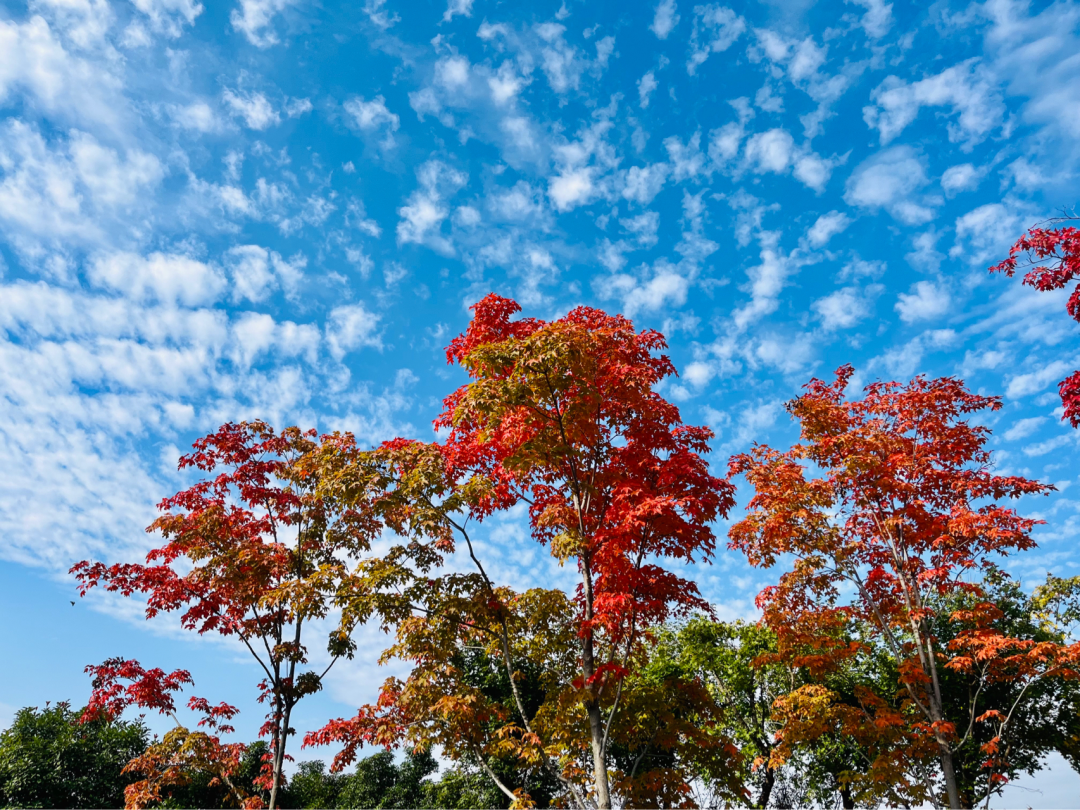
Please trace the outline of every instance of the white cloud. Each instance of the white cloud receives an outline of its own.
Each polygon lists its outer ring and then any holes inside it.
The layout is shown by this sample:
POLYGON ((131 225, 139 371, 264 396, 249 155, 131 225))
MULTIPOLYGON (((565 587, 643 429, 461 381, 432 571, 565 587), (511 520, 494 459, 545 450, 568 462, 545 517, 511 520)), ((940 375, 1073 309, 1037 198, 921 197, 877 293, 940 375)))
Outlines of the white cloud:
POLYGON ((812 364, 815 352, 814 344, 807 336, 772 332, 758 339, 747 356, 751 364, 756 366, 758 362, 785 375, 797 375, 804 378, 812 364))
POLYGON ((267 48, 279 42, 277 34, 271 27, 275 17, 297 2, 297 0, 239 0, 239 6, 230 13, 230 21, 234 29, 244 35, 250 43, 259 48, 267 48))
POLYGON ((220 131, 222 125, 211 106, 202 100, 183 106, 174 106, 170 108, 173 120, 182 128, 205 133, 220 131))
POLYGON ((472 10, 473 0, 448 0, 447 8, 442 17, 442 22, 450 22, 455 15, 470 17, 472 16, 472 10))
POLYGON ((820 193, 825 189, 834 167, 838 161, 834 159, 826 159, 814 152, 803 154, 796 158, 793 169, 793 176, 809 188, 820 193))
POLYGON ((779 296, 784 287, 788 277, 795 271, 796 265, 776 247, 774 238, 770 236, 762 239, 763 244, 760 253, 760 263, 747 271, 749 282, 744 288, 749 291, 751 298, 749 302, 735 310, 732 316, 732 322, 736 331, 740 332, 761 318, 775 311, 779 302, 779 296))
POLYGON ((655 10, 654 18, 650 28, 659 39, 665 40, 673 29, 678 23, 680 18, 676 11, 676 5, 675 0, 661 0, 655 10))
POLYGON ((886 262, 878 260, 876 261, 869 261, 856 257, 842 268, 838 278, 844 280, 866 278, 880 278, 884 273, 887 267, 886 262))
POLYGON ((926 330, 904 344, 894 346, 878 356, 871 359, 866 366, 866 372, 871 373, 883 366, 889 376, 895 379, 909 378, 926 367, 924 360, 926 353, 930 351, 940 351, 954 347, 958 336, 952 329, 926 330))
POLYGON ((722 127, 710 132, 709 153, 710 158, 717 166, 721 166, 729 162, 737 156, 745 133, 743 126, 739 123, 730 122, 722 127))
POLYGON ((490 75, 487 80, 493 102, 497 105, 504 105, 516 98, 523 88, 528 84, 529 80, 516 72, 513 65, 510 61, 504 61, 497 72, 490 75))
POLYGON ((775 128, 765 132, 756 134, 747 140, 744 152, 744 156, 752 171, 756 173, 785 173, 790 166, 795 149, 794 140, 790 134, 781 128, 775 128))
POLYGON ((596 43, 597 57, 592 62, 578 48, 567 43, 564 37, 566 26, 557 23, 547 22, 533 25, 533 31, 543 43, 539 49, 541 67, 553 91, 561 95, 579 89, 582 74, 588 69, 598 72, 606 68, 608 60, 614 49, 614 37, 605 37, 596 43))
POLYGON ((869 126, 878 130, 883 145, 890 142, 914 121, 923 106, 950 106, 957 115, 957 119, 948 124, 949 141, 962 143, 968 148, 982 140, 995 128, 1003 124, 1006 111, 1000 92, 976 57, 944 70, 938 74, 910 84, 895 76, 888 76, 871 94, 873 104, 863 108, 864 119, 869 126))
POLYGON ((1007 206, 1001 203, 991 203, 980 206, 959 217, 955 222, 956 242, 949 251, 950 258, 966 260, 971 265, 984 266, 1007 255, 1008 250, 1027 224, 1024 215, 1034 216, 1034 212, 1015 205, 1015 201, 1010 200, 1014 205, 1007 206))
POLYGON ((934 217, 933 205, 937 202, 932 198, 921 198, 916 195, 928 182, 921 157, 911 147, 899 146, 885 150, 864 160, 855 170, 847 182, 844 200, 850 204, 869 209, 884 208, 895 218, 906 224, 915 225, 926 223, 934 217))
POLYGON ((744 152, 744 164, 756 174, 770 173, 785 174, 791 170, 796 179, 818 192, 823 190, 830 177, 835 161, 823 158, 815 153, 796 147, 793 137, 783 128, 774 128, 767 131, 755 134, 746 141, 744 152))
POLYGON ((254 244, 236 246, 227 251, 231 281, 231 295, 234 302, 246 300, 257 303, 266 300, 274 289, 281 288, 289 297, 295 297, 300 285, 306 260, 301 257, 285 260, 278 253, 254 244))
POLYGON ((223 93, 223 99, 235 115, 243 119, 247 127, 257 131, 262 131, 281 122, 280 116, 263 93, 259 92, 252 93, 236 92, 226 89, 223 93))
POLYGON ((469 176, 437 160, 430 160, 420 166, 417 172, 420 187, 413 192, 403 206, 397 210, 401 220, 396 228, 398 245, 410 243, 424 244, 446 255, 453 255, 454 249, 450 240, 440 234, 442 222, 450 215, 445 201, 467 183, 469 176))
MULTIPOLYGON (((1056 383, 1076 369, 1076 363, 1072 360, 1054 360, 1031 372, 1012 376, 1008 382, 1005 393, 1007 397, 1015 399, 1037 393, 1056 383)), ((1033 363, 1027 362, 1024 367, 1031 367, 1033 363)))
POLYGON ((882 0, 846 0, 846 2, 861 6, 867 10, 861 19, 860 23, 867 35, 873 39, 879 39, 887 34, 892 26, 892 3, 887 3, 882 0))
POLYGON ((147 17, 153 30, 174 38, 178 37, 182 34, 184 25, 193 25, 196 19, 204 10, 203 4, 196 0, 133 0, 135 7, 147 17))
POLYGON ((350 98, 344 103, 343 108, 350 117, 351 125, 365 133, 376 135, 382 133, 382 139, 378 145, 384 149, 391 149, 395 144, 394 133, 399 129, 400 119, 398 115, 389 111, 381 94, 370 101, 366 101, 362 96, 350 98))
POLYGON ((501 220, 516 222, 531 222, 542 227, 545 210, 542 191, 532 187, 527 182, 520 180, 513 187, 492 189, 486 196, 486 205, 489 211, 501 220))
POLYGON ((977 187, 984 173, 968 162, 950 167, 942 175, 940 183, 947 196, 951 197, 963 191, 968 191, 977 187))
POLYGON ((621 313, 630 318, 635 317, 642 312, 653 313, 668 307, 680 307, 685 303, 689 286, 688 280, 680 274, 675 266, 665 262, 659 262, 652 268, 642 266, 637 274, 612 274, 594 278, 593 287, 598 296, 604 299, 615 299, 621 303, 621 313))
POLYGON ((204 263, 185 256, 154 253, 144 257, 134 253, 124 252, 97 257, 88 267, 87 276, 92 284, 117 292, 137 302, 154 301, 162 304, 192 307, 209 304, 217 300, 225 288, 225 280, 220 271, 204 263))
POLYGON ((659 214, 655 211, 648 211, 631 218, 624 218, 619 220, 620 224, 626 231, 634 236, 640 246, 645 247, 651 247, 656 245, 658 240, 659 214))
POLYGON ((596 173, 596 168, 591 166, 566 169, 550 181, 548 194, 559 211, 567 211, 591 201, 597 192, 593 178, 596 173))
POLYGON ((652 70, 644 74, 637 84, 639 95, 639 105, 643 110, 649 106, 651 95, 659 85, 652 70))
POLYGON ((136 223, 118 219, 121 213, 131 210, 164 177, 164 168, 155 156, 133 149, 123 154, 102 145, 89 134, 73 131, 52 150, 39 133, 23 122, 16 119, 9 121, 0 131, 0 223, 20 245, 28 237, 49 241, 92 242, 102 241, 111 227, 122 233, 136 223))
POLYGON ((648 164, 643 167, 631 167, 626 173, 625 182, 622 192, 623 197, 628 200, 635 201, 642 205, 649 205, 663 187, 669 173, 669 166, 665 163, 648 164))
POLYGON ((1043 424, 1049 420, 1044 416, 1038 416, 1019 419, 1007 430, 1002 435, 1006 441, 1014 441, 1028 437, 1037 430, 1043 424))
POLYGON ((75 124, 81 129, 93 129, 102 135, 125 131, 127 126, 128 106, 121 93, 122 81, 112 72, 110 63, 94 62, 74 56, 67 51, 43 17, 35 15, 22 24, 0 18, 0 103, 5 103, 14 92, 23 91, 29 108, 75 124))
POLYGON ((604 174, 618 165, 619 158, 614 148, 604 138, 612 123, 604 117, 594 124, 579 131, 576 140, 562 142, 553 148, 558 174, 548 180, 548 195, 558 211, 566 211, 591 202, 598 196, 611 196, 614 192, 610 178, 604 174))
POLYGON ((292 98, 287 101, 284 108, 286 115, 290 118, 300 117, 312 111, 313 105, 309 98, 292 98))
POLYGON ((811 246, 815 248, 821 248, 835 236, 844 231, 850 224, 852 220, 845 214, 834 210, 820 216, 818 218, 807 232, 807 238, 811 246))
POLYGON ((395 12, 389 12, 383 8, 386 4, 386 0, 366 0, 362 8, 371 23, 384 32, 401 20, 400 16, 395 12))
POLYGON ((313 324, 298 324, 288 321, 278 323, 271 316, 264 313, 245 312, 238 315, 231 324, 230 335, 232 342, 229 354, 234 363, 243 368, 248 368, 263 355, 273 352, 281 357, 305 356, 309 363, 315 363, 322 338, 320 330, 313 324))
POLYGON ((664 146, 669 158, 672 178, 675 182, 681 182, 688 179, 696 179, 706 168, 706 159, 700 148, 700 132, 696 132, 684 145, 676 135, 664 139, 664 146))
POLYGON ((457 208, 454 213, 452 218, 455 225, 465 228, 471 228, 475 227, 481 223, 482 219, 480 212, 472 206, 464 205, 457 208))
POLYGON ((829 295, 813 302, 812 308, 817 314, 825 331, 833 331, 850 328, 873 315, 873 299, 885 289, 880 285, 871 285, 865 289, 853 286, 840 288, 829 295))
POLYGON ((469 59, 456 55, 442 58, 435 63, 434 70, 434 77, 435 83, 441 86, 446 90, 452 92, 457 91, 465 87, 469 83, 470 65, 469 59))
POLYGON ((106 0, 29 0, 29 12, 47 17, 52 25, 63 34, 64 38, 81 49, 92 50, 100 47, 105 44, 107 35, 114 20, 112 10, 106 0))
POLYGON ((712 4, 695 6, 693 26, 689 44, 690 54, 686 64, 688 74, 694 75, 698 67, 705 62, 712 53, 724 52, 737 40, 746 29, 745 20, 729 8, 712 4))
POLYGON ((925 280, 914 283, 910 293, 899 293, 895 309, 905 323, 914 323, 920 321, 934 319, 946 314, 950 310, 951 300, 949 293, 943 286, 925 280))
POLYGON ((819 104, 816 109, 801 116, 805 136, 812 139, 820 134, 823 122, 832 115, 831 106, 851 85, 853 78, 863 69, 859 64, 849 63, 834 75, 822 71, 827 59, 827 46, 819 46, 810 35, 801 40, 788 38, 770 29, 757 29, 755 33, 757 42, 747 52, 752 61, 759 61, 764 58, 773 63, 769 73, 776 79, 786 76, 791 83, 802 90, 819 104))
POLYGON ((335 359, 340 360, 349 352, 365 347, 378 349, 382 348, 381 338, 377 332, 379 316, 370 312, 361 303, 336 307, 330 313, 326 327, 326 338, 329 351, 335 359))

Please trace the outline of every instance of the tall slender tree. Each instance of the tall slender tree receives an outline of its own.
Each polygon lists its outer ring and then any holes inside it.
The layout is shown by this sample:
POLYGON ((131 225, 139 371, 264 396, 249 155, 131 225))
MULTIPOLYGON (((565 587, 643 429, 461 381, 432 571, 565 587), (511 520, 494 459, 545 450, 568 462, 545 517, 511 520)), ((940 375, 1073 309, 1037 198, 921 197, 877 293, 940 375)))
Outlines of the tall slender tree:
POLYGON ((125 596, 145 594, 147 619, 178 610, 182 627, 200 634, 213 633, 239 640, 255 660, 264 676, 259 684, 259 700, 270 705, 261 735, 271 738, 265 779, 271 808, 276 807, 293 710, 300 699, 319 690, 326 674, 341 656, 351 657, 355 649, 348 627, 334 628, 320 639, 328 652, 328 662, 320 668, 307 668, 311 634, 328 614, 341 583, 382 528, 365 497, 356 497, 346 509, 318 495, 318 467, 310 462, 319 445, 314 433, 290 427, 279 434, 263 421, 227 425, 194 443, 194 452, 180 458, 179 468, 194 468, 209 477, 160 502, 162 514, 147 531, 159 533, 165 542, 148 553, 145 564, 82 561, 72 568, 83 594, 98 586, 125 596))
MULTIPOLYGON (((387 494, 381 503, 389 525, 415 541, 398 547, 354 582, 358 617, 379 609, 397 627, 398 643, 390 652, 419 664, 406 682, 389 681, 378 704, 309 738, 311 742, 343 741, 351 752, 358 741, 384 742, 439 727, 444 735, 486 746, 494 743, 476 731, 500 713, 462 684, 452 659, 461 645, 480 644, 507 669, 515 711, 502 721, 496 738, 559 779, 574 806, 612 807, 611 744, 621 734, 628 734, 633 720, 621 716, 628 676, 646 657, 647 628, 694 610, 709 610, 693 582, 663 564, 710 560, 716 543, 710 524, 732 506, 733 485, 710 474, 706 460, 710 430, 683 424, 677 408, 655 391, 659 383, 674 373, 662 336, 650 329, 638 333, 627 319, 581 306, 558 320, 512 319, 521 308, 510 300, 491 294, 475 305, 470 327, 451 343, 446 356, 465 370, 472 380, 447 398, 436 426, 447 438, 438 445, 392 442, 379 451, 387 494), (518 594, 496 582, 478 555, 470 526, 519 503, 527 504, 532 536, 563 564, 575 566, 580 582, 571 598, 547 589, 518 594), (528 707, 520 686, 526 661, 548 675, 540 708, 528 707), (435 575, 434 569, 456 544, 465 544, 473 572, 435 575), (442 693, 446 701, 414 700, 424 689, 442 693)), ((378 461, 343 447, 347 460, 329 460, 325 479, 349 491, 378 461)), ((671 768, 656 780, 680 780, 671 768)))
MULTIPOLYGON (((754 566, 785 565, 786 571, 757 598, 766 622, 777 633, 781 649, 796 663, 822 672, 881 643, 896 662, 901 704, 863 690, 862 705, 844 710, 862 718, 864 732, 880 729, 880 752, 868 775, 893 785, 915 771, 903 764, 931 757, 937 762, 940 781, 902 786, 915 800, 943 800, 950 808, 964 804, 956 774, 955 754, 979 722, 1009 722, 1026 691, 1019 689, 1014 705, 987 705, 979 691, 961 705, 945 699, 944 672, 981 666, 1021 685, 1054 676, 1074 677, 1080 646, 1010 637, 994 621, 998 615, 980 583, 1003 556, 1035 547, 1031 532, 1037 521, 1022 517, 1000 501, 1050 492, 1052 487, 1017 476, 995 475, 985 444, 989 429, 970 420, 981 412, 1001 408, 999 399, 971 394, 958 379, 946 378, 870 384, 860 400, 846 400, 845 390, 854 370, 843 366, 831 384, 814 379, 787 408, 801 426, 801 442, 783 453, 762 445, 731 459, 731 475, 744 474, 755 492, 746 517, 730 529, 731 546, 744 552, 754 566), (951 608, 945 596, 970 595, 975 606, 964 611, 951 608), (942 621, 955 628, 950 640, 941 638, 942 621)), ((787 696, 785 738, 799 734, 797 719, 836 705, 822 686, 808 685, 787 696)), ((998 735, 983 747, 989 759, 996 755, 998 735)), ((815 734, 821 723, 806 722, 800 733, 815 734)))

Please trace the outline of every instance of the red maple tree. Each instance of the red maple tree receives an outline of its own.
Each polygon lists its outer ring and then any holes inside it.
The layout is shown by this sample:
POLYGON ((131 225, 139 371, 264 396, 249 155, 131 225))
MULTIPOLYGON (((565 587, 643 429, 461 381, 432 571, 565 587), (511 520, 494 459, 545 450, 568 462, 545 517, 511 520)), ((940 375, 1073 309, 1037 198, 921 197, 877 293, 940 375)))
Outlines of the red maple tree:
MULTIPOLYGON (((710 560, 716 543, 710 523, 733 505, 733 485, 710 474, 706 459, 710 430, 683 424, 678 409, 655 390, 674 371, 660 333, 636 330, 628 319, 581 306, 558 320, 512 319, 521 309, 514 301, 491 294, 475 305, 470 326, 447 348, 448 361, 464 368, 472 380, 448 397, 435 425, 447 438, 440 444, 392 442, 363 462, 358 457, 338 466, 355 468, 381 462, 386 470, 384 509, 401 515, 396 527, 408 535, 427 534, 435 543, 400 546, 355 586, 395 620, 399 640, 391 652, 416 664, 407 682, 387 681, 378 705, 364 708, 354 720, 336 722, 309 738, 311 743, 345 742, 349 758, 359 742, 468 743, 474 753, 512 752, 521 762, 541 763, 564 787, 575 806, 612 807, 610 743, 638 745, 639 763, 662 729, 681 729, 663 736, 671 744, 706 749, 710 743, 692 725, 669 713, 651 729, 640 726, 650 709, 625 719, 619 709, 645 693, 627 694, 632 676, 647 659, 647 629, 708 606, 694 583, 664 564, 710 560), (559 591, 536 589, 520 595, 490 579, 466 526, 521 503, 527 504, 532 537, 561 562, 577 568, 579 583, 571 601, 559 591), (467 645, 482 645, 506 669, 512 694, 513 718, 460 680, 453 655, 467 645), (518 687, 526 662, 544 675, 544 703, 529 710, 518 687), (435 574, 431 568, 462 541, 475 567, 473 574, 435 574), (487 740, 477 729, 496 720, 503 724, 496 739, 487 740)), ((686 801, 688 775, 661 766, 642 773, 630 772, 615 779, 625 796, 641 797, 644 784, 663 805, 686 801)), ((522 805, 529 799, 500 785, 509 798, 522 805)))
MULTIPOLYGON (((341 656, 351 657, 355 648, 347 627, 333 629, 325 639, 330 661, 320 670, 305 668, 313 621, 326 618, 353 561, 368 549, 381 524, 364 509, 364 499, 344 510, 315 494, 319 479, 309 460, 320 445, 312 432, 289 428, 278 434, 263 421, 227 425, 194 443, 194 452, 180 458, 179 469, 195 468, 209 477, 159 503, 163 513, 147 530, 160 533, 165 543, 147 553, 146 564, 81 561, 72 568, 83 596, 96 585, 125 596, 145 594, 147 619, 178 610, 182 627, 200 634, 213 633, 239 640, 255 659, 264 676, 259 685, 259 700, 270 706, 259 736, 271 737, 263 778, 272 809, 277 801, 293 709, 304 696, 320 690, 324 676, 341 656)), ((91 704, 107 700, 111 681, 101 681, 91 704)), ((155 682, 143 678, 138 682, 149 688, 155 682)))
POLYGON ((816 379, 787 408, 801 425, 801 441, 785 453, 760 445, 731 459, 731 475, 743 474, 755 490, 745 518, 730 529, 731 547, 743 551, 754 566, 784 565, 787 570, 757 597, 767 625, 777 633, 782 656, 811 672, 825 673, 882 646, 897 668, 898 705, 890 694, 861 693, 859 706, 841 705, 820 685, 810 684, 781 699, 778 714, 786 719, 779 759, 800 739, 833 730, 854 735, 877 756, 866 774, 914 801, 937 800, 934 784, 902 784, 912 771, 904 764, 936 759, 948 807, 962 807, 952 757, 977 722, 1000 722, 1002 730, 984 750, 990 767, 1016 706, 984 706, 977 691, 966 705, 955 705, 943 697, 942 680, 947 671, 977 673, 986 683, 1003 677, 1023 682, 1051 676, 1075 677, 1080 647, 1007 638, 994 626, 995 609, 985 598, 980 579, 994 574, 1000 557, 1036 546, 1030 534, 1037 522, 998 502, 1051 491, 1052 487, 1017 476, 995 475, 985 445, 989 429, 968 420, 982 411, 1000 409, 999 399, 971 394, 959 380, 914 378, 910 383, 880 382, 868 385, 861 400, 846 400, 845 390, 854 370, 843 366, 831 385, 816 379), (964 595, 977 606, 961 611, 947 609, 949 597, 964 595), (949 624, 951 642, 941 644, 933 628, 949 624))
MULTIPOLYGON (((1031 267, 1023 278, 1023 284, 1043 292, 1063 289, 1080 280, 1080 230, 1072 226, 1059 227, 1063 222, 1076 221, 1076 217, 1069 216, 1048 220, 1049 227, 1032 227, 1012 247, 1008 258, 989 268, 990 273, 1001 272, 1011 278, 1019 267, 1031 267)), ((1059 383, 1059 392, 1064 409, 1062 419, 1068 419, 1073 427, 1080 427, 1080 371, 1075 371, 1059 383)), ((1066 304, 1066 310, 1073 319, 1080 323, 1080 283, 1076 283, 1066 304)))
POLYGON ((250 796, 231 780, 241 764, 241 758, 246 748, 242 743, 223 744, 216 732, 227 734, 235 730, 228 723, 239 711, 226 703, 211 705, 205 698, 191 697, 187 707, 203 716, 197 725, 210 731, 189 731, 176 715, 174 694, 193 682, 188 670, 177 670, 168 674, 157 668, 147 670, 134 660, 116 658, 85 668, 93 678, 93 693, 80 721, 89 722, 99 717, 116 718, 129 706, 155 710, 172 718, 176 726, 124 767, 122 773, 143 776, 125 787, 125 807, 129 810, 137 810, 163 801, 162 790, 188 784, 196 773, 210 774, 209 786, 224 784, 232 800, 240 807, 256 810, 264 805, 258 796, 250 796))

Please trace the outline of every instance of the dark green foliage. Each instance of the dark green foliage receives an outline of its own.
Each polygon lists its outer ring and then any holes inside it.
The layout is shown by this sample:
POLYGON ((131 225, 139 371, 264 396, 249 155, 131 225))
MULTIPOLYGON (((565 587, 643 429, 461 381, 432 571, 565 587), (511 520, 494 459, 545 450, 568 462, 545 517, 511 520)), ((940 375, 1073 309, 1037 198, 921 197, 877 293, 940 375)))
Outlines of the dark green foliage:
POLYGON ((443 810, 470 810, 474 808, 507 808, 510 800, 494 784, 488 775, 476 767, 459 766, 445 772, 437 782, 427 782, 424 787, 422 807, 443 810))
POLYGON ((334 808, 339 807, 338 799, 344 782, 348 777, 342 774, 331 774, 326 772, 325 764, 321 761, 300 762, 281 797, 280 807, 285 808, 334 808))
POLYGON ((450 769, 437 782, 426 779, 439 767, 429 752, 409 753, 399 765, 392 754, 383 751, 359 761, 355 772, 347 774, 328 774, 323 762, 301 762, 282 796, 281 808, 343 808, 373 810, 400 810, 406 808, 505 808, 509 801, 495 787, 489 778, 477 769, 450 769))
POLYGON ((346 778, 338 800, 338 807, 357 808, 407 808, 420 806, 421 780, 428 774, 437 769, 434 759, 426 752, 420 755, 411 754, 400 767, 395 764, 393 755, 386 751, 363 759, 357 764, 355 773, 346 778))
POLYGON ((130 722, 97 720, 84 724, 77 722, 81 712, 72 710, 68 703, 60 703, 39 712, 36 707, 23 708, 17 713, 12 726, 0 734, 0 804, 6 807, 31 808, 121 808, 124 804, 123 790, 130 779, 120 771, 130 760, 144 751, 148 743, 148 730, 140 719, 130 722))

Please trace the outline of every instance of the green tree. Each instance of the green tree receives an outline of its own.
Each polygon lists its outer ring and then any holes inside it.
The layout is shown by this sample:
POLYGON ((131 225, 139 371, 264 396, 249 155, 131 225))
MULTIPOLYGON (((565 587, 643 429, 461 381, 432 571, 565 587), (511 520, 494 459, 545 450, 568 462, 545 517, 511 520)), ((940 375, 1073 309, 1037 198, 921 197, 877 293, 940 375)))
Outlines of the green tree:
POLYGON ((78 723, 81 712, 72 710, 67 702, 62 702, 40 711, 35 707, 22 708, 16 715, 10 728, 0 733, 0 804, 6 807, 69 808, 124 807, 124 788, 130 779, 120 772, 128 761, 142 753, 148 745, 148 731, 142 721, 108 721, 101 719, 86 723, 78 723))
MULTIPOLYGON (((737 780, 742 784, 745 804, 754 808, 818 805, 826 807, 854 807, 855 798, 845 777, 852 772, 865 770, 865 753, 853 738, 827 732, 794 750, 786 760, 776 755, 782 723, 772 709, 776 701, 811 679, 806 669, 793 668, 779 656, 776 635, 764 625, 742 621, 722 622, 699 615, 680 625, 668 627, 660 633, 657 660, 667 660, 679 668, 684 682, 702 681, 715 704, 715 734, 732 741, 739 751, 737 780)), ((872 670, 857 671, 851 665, 828 675, 827 682, 837 700, 855 703, 855 685, 877 678, 872 670)), ((715 775, 698 772, 698 777, 713 795, 730 796, 730 774, 724 768, 719 772, 720 790, 714 790, 715 775)))
POLYGON ((506 808, 509 802, 484 771, 479 768, 463 763, 446 771, 438 781, 430 781, 424 784, 422 806, 434 810, 475 810, 481 808, 506 808))
POLYGON ((325 763, 321 761, 306 761, 298 764, 296 771, 289 781, 284 791, 281 802, 282 808, 339 808, 339 797, 347 776, 335 773, 327 773, 325 763))

